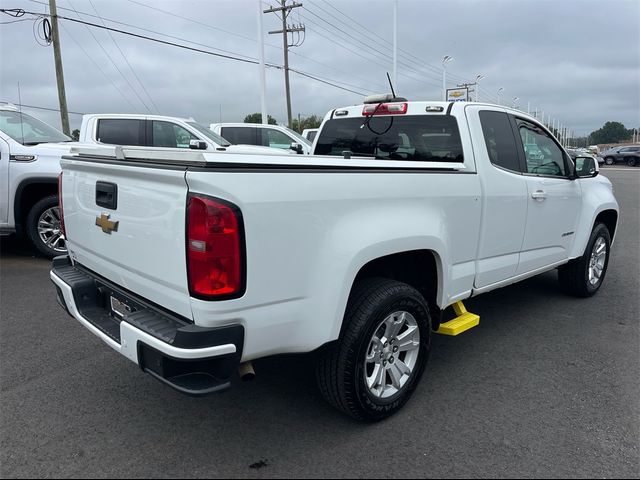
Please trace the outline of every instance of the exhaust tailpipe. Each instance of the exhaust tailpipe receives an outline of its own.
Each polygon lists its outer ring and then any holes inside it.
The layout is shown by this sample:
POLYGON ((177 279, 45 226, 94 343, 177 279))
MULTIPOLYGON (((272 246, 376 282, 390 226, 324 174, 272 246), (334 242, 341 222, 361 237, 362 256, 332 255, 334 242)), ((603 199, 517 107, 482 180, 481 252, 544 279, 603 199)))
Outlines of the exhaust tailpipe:
POLYGON ((245 382, 253 380, 256 376, 254 368, 251 362, 241 363, 238 369, 238 372, 241 380, 245 382))

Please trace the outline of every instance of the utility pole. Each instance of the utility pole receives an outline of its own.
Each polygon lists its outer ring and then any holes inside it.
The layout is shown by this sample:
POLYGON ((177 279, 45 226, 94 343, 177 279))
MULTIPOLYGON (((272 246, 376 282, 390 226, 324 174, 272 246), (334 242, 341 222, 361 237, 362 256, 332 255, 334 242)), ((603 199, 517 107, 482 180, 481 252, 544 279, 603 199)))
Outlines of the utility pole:
POLYGON ((265 65, 264 44, 262 10, 261 0, 257 0, 257 5, 258 9, 257 11, 258 21, 257 25, 258 31, 258 48, 260 67, 260 78, 261 100, 261 108, 262 124, 267 125, 268 123, 268 116, 266 102, 266 72, 265 65))
POLYGON ((288 56, 288 49, 292 46, 300 46, 296 44, 289 45, 288 38, 288 33, 301 32, 305 32, 305 26, 301 24, 288 26, 287 21, 290 12, 295 8, 303 7, 301 3, 292 3, 291 5, 287 5, 287 0, 280 0, 281 7, 275 7, 265 10, 264 13, 270 13, 281 12, 282 30, 273 31, 267 32, 270 34, 283 34, 284 60, 285 82, 287 105, 287 111, 288 127, 292 128, 292 114, 290 92, 290 90, 288 56))
POLYGON ((69 124, 69 120, 67 106, 62 62, 61 55, 59 36, 58 21, 56 4, 56 0, 49 0, 49 5, 51 13, 52 33, 52 39, 54 51, 54 55, 56 74, 60 110, 62 129, 66 135, 71 135, 69 124))

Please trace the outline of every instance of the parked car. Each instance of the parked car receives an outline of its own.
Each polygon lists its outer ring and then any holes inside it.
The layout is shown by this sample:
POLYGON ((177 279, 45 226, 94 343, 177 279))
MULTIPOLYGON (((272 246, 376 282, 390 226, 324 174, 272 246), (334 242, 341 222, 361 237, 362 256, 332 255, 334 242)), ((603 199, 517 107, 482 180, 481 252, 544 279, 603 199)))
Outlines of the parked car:
POLYGON ((83 116, 80 132, 80 142, 103 145, 117 145, 147 147, 189 149, 236 153, 256 153, 269 155, 280 154, 279 150, 251 145, 233 145, 224 138, 201 125, 191 118, 185 118, 151 115, 123 114, 91 114, 83 116))
POLYGON ((261 145, 288 151, 293 150, 295 153, 309 155, 311 147, 311 142, 296 132, 284 126, 278 125, 269 125, 245 123, 219 123, 210 125, 210 129, 214 132, 224 137, 233 144, 261 145))
POLYGON ((302 132, 302 136, 312 143, 319 129, 318 128, 314 128, 312 129, 304 129, 302 132))
POLYGON ((640 146, 630 146, 626 147, 619 147, 603 153, 604 161, 606 165, 612 165, 616 163, 625 163, 630 166, 635 166, 640 165, 640 146))
POLYGON ((604 159, 602 157, 594 155, 587 149, 566 149, 566 150, 574 161, 578 157, 591 157, 595 159, 598 165, 602 165, 604 163, 604 159))
POLYGON ((66 253, 65 241, 61 234, 58 201, 58 177, 60 173, 60 157, 69 152, 72 139, 60 131, 11 105, 3 104, 0 107, 0 235, 16 233, 25 237, 41 254, 51 257, 66 253))
MULTIPOLYGON (((424 371, 430 350, 432 331, 453 335, 477 325, 478 317, 466 311, 461 301, 559 267, 560 287, 575 296, 590 297, 603 285, 618 220, 618 207, 609 179, 599 175, 592 157, 578 157, 576 165, 545 126, 522 112, 484 103, 381 101, 337 109, 325 117, 315 143, 318 157, 203 154, 196 162, 188 152, 118 148, 100 157, 79 150, 62 161, 62 206, 70 256, 56 258, 51 274, 61 306, 90 331, 153 377, 185 394, 202 395, 227 389, 236 371, 250 371, 252 360, 277 354, 316 352, 318 386, 330 404, 360 420, 377 421, 394 414, 408 401, 424 371), (545 154, 541 163, 525 162, 524 137, 545 154), (457 319, 445 321, 444 312, 453 306, 457 319)), ((72 341, 87 341, 77 334, 72 341)))

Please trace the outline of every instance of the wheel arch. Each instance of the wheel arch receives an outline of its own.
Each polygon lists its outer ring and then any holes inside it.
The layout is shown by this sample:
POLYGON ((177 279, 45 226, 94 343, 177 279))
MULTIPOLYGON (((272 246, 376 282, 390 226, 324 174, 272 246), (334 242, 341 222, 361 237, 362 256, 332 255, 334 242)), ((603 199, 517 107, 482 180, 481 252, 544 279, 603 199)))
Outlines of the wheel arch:
POLYGON ((34 177, 22 181, 18 186, 15 194, 13 207, 16 229, 19 233, 24 229, 24 225, 27 216, 32 207, 41 199, 51 195, 57 195, 57 188, 58 182, 57 178, 49 177, 34 177))
MULTIPOLYGON (((348 297, 349 299, 357 283, 366 278, 386 278, 408 284, 420 292, 426 300, 432 316, 433 327, 437 328, 440 317, 439 297, 441 298, 444 286, 443 264, 441 256, 437 251, 430 249, 414 249, 390 253, 370 259, 365 263, 361 265, 351 283, 348 297)), ((340 332, 344 329, 344 319, 341 319, 340 332)))
POLYGON ((618 212, 613 209, 608 209, 600 212, 596 217, 593 223, 592 228, 599 223, 603 223, 608 228, 611 238, 612 244, 614 239, 617 227, 618 217, 618 212))

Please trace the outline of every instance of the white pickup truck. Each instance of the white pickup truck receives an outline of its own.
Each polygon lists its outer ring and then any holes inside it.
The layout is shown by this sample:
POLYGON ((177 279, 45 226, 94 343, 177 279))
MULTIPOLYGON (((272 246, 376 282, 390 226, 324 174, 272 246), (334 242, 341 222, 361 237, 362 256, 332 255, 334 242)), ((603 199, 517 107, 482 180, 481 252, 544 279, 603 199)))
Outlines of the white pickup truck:
POLYGON ((238 367, 247 372, 253 359, 279 354, 317 352, 319 389, 333 406, 361 420, 376 421, 395 413, 408 400, 425 368, 432 331, 457 333, 475 317, 464 310, 460 301, 559 267, 560 286, 576 296, 591 296, 602 286, 618 219, 618 207, 609 180, 600 176, 592 158, 571 159, 547 129, 527 114, 497 106, 472 103, 390 101, 337 109, 328 114, 314 143, 318 156, 277 156, 134 150, 79 152, 62 160, 61 202, 70 256, 55 258, 51 274, 60 304, 85 327, 157 379, 187 394, 198 395, 226 389, 238 367), (536 143, 543 154, 527 159, 522 145, 536 143), (459 315, 449 322, 444 311, 452 305, 459 315))
POLYGON ((171 148, 176 149, 191 149, 215 152, 246 153, 259 153, 265 155, 279 155, 283 152, 278 149, 250 144, 234 145, 218 134, 201 125, 192 118, 184 118, 154 115, 124 114, 88 114, 83 116, 79 138, 80 142, 86 144, 132 146, 163 149, 171 148))

